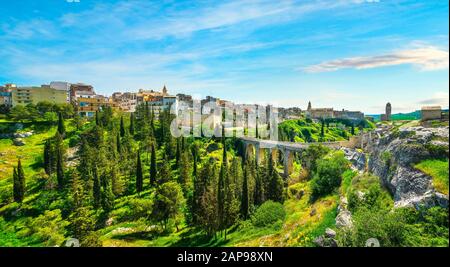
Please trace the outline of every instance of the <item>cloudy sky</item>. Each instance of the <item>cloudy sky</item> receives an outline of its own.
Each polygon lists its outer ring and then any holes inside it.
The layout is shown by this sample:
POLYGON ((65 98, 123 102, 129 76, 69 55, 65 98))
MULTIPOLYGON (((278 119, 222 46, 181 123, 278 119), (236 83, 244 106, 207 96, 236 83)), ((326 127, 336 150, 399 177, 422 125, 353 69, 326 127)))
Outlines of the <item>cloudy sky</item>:
POLYGON ((171 93, 187 93, 199 96, 213 95, 240 103, 271 103, 282 106, 298 106, 305 109, 309 99, 314 107, 334 107, 338 109, 362 110, 367 113, 382 113, 386 102, 391 101, 394 113, 414 111, 424 105, 441 105, 448 108, 449 86, 449 46, 448 1, 435 0, 419 1, 388 0, 254 1, 175 1, 61 0, 2 0, 0 4, 0 84, 11 82, 21 85, 38 85, 52 81, 83 82, 93 84, 97 92, 109 95, 115 91, 135 91, 139 88, 161 89, 165 83, 171 93))

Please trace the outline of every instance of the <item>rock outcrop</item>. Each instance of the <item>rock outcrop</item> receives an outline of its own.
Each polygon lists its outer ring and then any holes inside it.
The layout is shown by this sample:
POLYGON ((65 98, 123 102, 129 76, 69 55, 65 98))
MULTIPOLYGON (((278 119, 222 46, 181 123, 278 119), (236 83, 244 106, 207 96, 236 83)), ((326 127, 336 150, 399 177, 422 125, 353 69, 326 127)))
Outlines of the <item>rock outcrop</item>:
POLYGON ((324 235, 317 237, 314 241, 315 244, 320 247, 337 247, 337 241, 335 240, 336 234, 337 233, 333 230, 329 228, 327 228, 324 235))
POLYGON ((24 146, 25 144, 25 143, 22 138, 17 138, 13 139, 13 144, 16 146, 24 146))
POLYGON ((369 171, 381 178, 385 186, 390 190, 394 197, 394 205, 397 207, 412 206, 417 207, 421 205, 428 207, 437 206, 448 207, 448 196, 435 191, 432 185, 432 178, 425 174, 414 168, 414 165, 423 160, 436 157, 448 157, 449 143, 442 140, 448 140, 449 134, 449 126, 436 128, 412 127, 386 132, 385 135, 375 141, 370 148, 369 171))
POLYGON ((343 148, 340 149, 344 152, 345 157, 351 162, 352 166, 353 169, 362 172, 365 170, 366 166, 366 154, 355 149, 343 148))

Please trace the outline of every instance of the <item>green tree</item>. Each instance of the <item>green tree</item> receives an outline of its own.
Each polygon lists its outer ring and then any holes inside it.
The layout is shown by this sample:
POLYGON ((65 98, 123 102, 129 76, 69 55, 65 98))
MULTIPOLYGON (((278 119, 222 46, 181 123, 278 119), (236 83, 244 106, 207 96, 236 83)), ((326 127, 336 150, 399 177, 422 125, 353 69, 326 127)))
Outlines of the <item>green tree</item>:
POLYGON ((97 208, 101 205, 101 186, 100 181, 98 175, 97 166, 95 166, 93 170, 93 191, 94 207, 97 208))
POLYGON ((56 173, 58 185, 58 189, 62 189, 64 185, 64 158, 64 152, 62 136, 58 131, 55 136, 55 140, 56 144, 55 147, 56 151, 56 173))
POLYGON ((25 193, 25 177, 20 158, 18 161, 17 170, 14 166, 13 171, 13 197, 16 202, 20 203, 23 201, 25 193))
POLYGON ((187 194, 188 189, 188 185, 191 180, 191 167, 189 163, 189 159, 188 154, 189 153, 183 152, 181 156, 179 170, 178 182, 181 186, 185 195, 187 194))
POLYGON ((158 175, 158 179, 157 181, 159 184, 160 185, 167 182, 171 180, 172 176, 168 158, 166 156, 162 164, 162 165, 159 170, 158 175))
POLYGON ((254 194, 253 201, 254 199, 254 204, 257 206, 261 205, 264 201, 264 186, 262 181, 260 172, 258 167, 256 164, 255 169, 255 177, 254 194))
POLYGON ((180 231, 178 226, 180 223, 183 209, 185 201, 184 199, 182 190, 179 184, 175 182, 166 182, 157 188, 155 195, 155 204, 153 212, 153 216, 155 219, 163 224, 166 229, 169 219, 173 219, 176 227, 177 231, 180 231))
POLYGON ((317 170, 311 184, 312 193, 311 197, 313 201, 322 196, 329 194, 336 188, 340 186, 343 174, 345 170, 349 169, 349 162, 344 156, 343 152, 340 151, 333 154, 331 158, 320 159, 317 164, 317 170))
POLYGON ((117 146, 116 148, 118 153, 120 154, 122 151, 121 144, 121 140, 120 135, 121 134, 117 133, 116 140, 116 146, 117 146))
POLYGON ((51 143, 50 139, 47 139, 44 145, 44 150, 43 157, 44 169, 46 173, 46 174, 51 175, 52 167, 52 150, 51 143))
POLYGON ((249 212, 249 201, 248 182, 248 174, 249 176, 248 169, 248 165, 247 163, 244 167, 244 172, 242 188, 242 192, 241 205, 240 209, 242 218, 245 220, 248 218, 249 212))
POLYGON ((180 163, 181 153, 181 145, 178 137, 176 140, 176 147, 175 164, 175 168, 179 169, 178 168, 180 163))
POLYGON ((269 181, 268 193, 267 197, 269 200, 273 200, 273 201, 282 203, 284 199, 283 194, 284 184, 283 180, 276 170, 274 166, 272 157, 270 156, 268 157, 267 180, 268 181, 269 181))
POLYGON ((324 119, 321 119, 321 131, 320 136, 323 138, 325 134, 324 131, 325 122, 324 119))
POLYGON ((130 124, 129 131, 131 135, 134 135, 135 131, 134 122, 135 118, 134 120, 134 114, 132 111, 130 114, 130 124))
POLYGON ((140 156, 140 152, 138 152, 137 155, 136 173, 136 192, 139 193, 143 190, 143 173, 141 160, 140 156))
POLYGON ((125 136, 125 128, 124 123, 123 116, 121 116, 120 123, 120 136, 123 137, 125 136))
POLYGON ((157 173, 156 156, 155 147, 153 143, 152 142, 151 149, 151 154, 150 171, 150 183, 151 185, 155 185, 157 177, 157 173))
POLYGON ((303 153, 302 158, 303 162, 303 166, 307 169, 309 177, 312 178, 317 168, 317 161, 322 158, 330 152, 329 148, 319 144, 311 144, 303 153))
POLYGON ((63 116, 61 112, 59 112, 58 115, 58 126, 57 130, 58 132, 61 136, 65 136, 66 132, 64 121, 64 120, 63 116))
POLYGON ((102 184, 101 193, 101 204, 104 211, 108 212, 112 210, 114 206, 114 195, 112 189, 111 183, 107 173, 106 172, 102 175, 101 179, 102 184))

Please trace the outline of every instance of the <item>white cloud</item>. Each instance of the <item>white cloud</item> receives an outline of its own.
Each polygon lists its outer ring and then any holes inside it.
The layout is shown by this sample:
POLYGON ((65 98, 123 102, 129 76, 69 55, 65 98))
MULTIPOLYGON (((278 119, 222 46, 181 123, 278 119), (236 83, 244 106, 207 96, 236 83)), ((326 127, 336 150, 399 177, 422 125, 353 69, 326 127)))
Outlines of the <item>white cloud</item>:
POLYGON ((449 52, 432 46, 425 46, 406 50, 396 51, 391 53, 373 56, 357 57, 347 58, 328 61, 315 65, 304 68, 305 71, 310 72, 324 72, 335 71, 347 68, 364 69, 398 65, 407 64, 413 65, 419 67, 419 69, 426 71, 444 69, 448 68, 449 64, 449 52))
POLYGON ((442 92, 437 92, 435 93, 429 98, 418 102, 418 104, 425 105, 438 105, 444 107, 448 107, 449 105, 449 92, 441 91, 442 92))

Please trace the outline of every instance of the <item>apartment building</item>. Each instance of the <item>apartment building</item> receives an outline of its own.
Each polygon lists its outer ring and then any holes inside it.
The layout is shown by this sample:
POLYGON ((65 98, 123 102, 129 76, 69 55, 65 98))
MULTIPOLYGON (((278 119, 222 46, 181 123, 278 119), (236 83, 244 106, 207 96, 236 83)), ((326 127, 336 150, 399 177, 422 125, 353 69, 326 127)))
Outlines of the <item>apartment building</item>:
POLYGON ((63 104, 68 102, 68 91, 63 89, 53 88, 49 85, 41 85, 41 87, 32 86, 28 87, 17 87, 11 90, 12 106, 20 105, 35 104, 45 101, 51 102, 57 104, 63 104))

